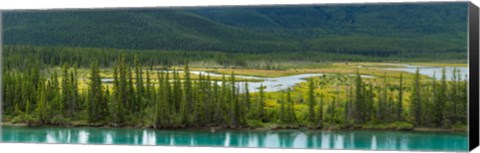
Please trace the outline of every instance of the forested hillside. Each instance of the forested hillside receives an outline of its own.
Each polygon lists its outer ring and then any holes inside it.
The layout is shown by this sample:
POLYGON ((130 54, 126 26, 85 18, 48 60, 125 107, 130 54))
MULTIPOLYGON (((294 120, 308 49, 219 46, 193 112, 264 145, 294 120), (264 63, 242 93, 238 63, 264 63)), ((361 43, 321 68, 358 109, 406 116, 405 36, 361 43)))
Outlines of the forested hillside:
POLYGON ((170 8, 146 9, 90 10, 59 10, 19 11, 5 12, 3 18, 4 27, 3 32, 5 45, 11 45, 90 47, 145 50, 176 50, 262 53, 285 52, 320 52, 382 57, 414 57, 420 55, 428 55, 446 52, 461 55, 458 59, 466 59, 467 11, 467 3, 431 3, 427 4, 327 5, 311 6, 260 6, 226 7, 170 8))

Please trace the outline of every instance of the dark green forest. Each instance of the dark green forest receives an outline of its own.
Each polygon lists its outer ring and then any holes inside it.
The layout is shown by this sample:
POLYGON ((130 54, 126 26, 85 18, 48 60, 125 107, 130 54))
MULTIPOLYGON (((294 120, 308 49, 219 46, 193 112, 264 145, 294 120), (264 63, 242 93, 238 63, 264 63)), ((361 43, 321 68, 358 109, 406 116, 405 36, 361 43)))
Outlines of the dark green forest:
POLYGON ((347 54, 357 56, 379 57, 384 58, 390 57, 406 59, 419 56, 427 59, 430 55, 447 54, 457 54, 453 60, 462 60, 467 58, 462 54, 466 51, 467 25, 467 3, 459 2, 453 3, 350 5, 286 6, 244 6, 223 8, 221 7, 173 8, 82 10, 49 10, 27 11, 7 11, 3 13, 3 24, 4 44, 9 45, 61 46, 71 47, 112 48, 130 50, 214 51, 233 53, 280 53, 303 54, 304 52, 322 54, 347 54))

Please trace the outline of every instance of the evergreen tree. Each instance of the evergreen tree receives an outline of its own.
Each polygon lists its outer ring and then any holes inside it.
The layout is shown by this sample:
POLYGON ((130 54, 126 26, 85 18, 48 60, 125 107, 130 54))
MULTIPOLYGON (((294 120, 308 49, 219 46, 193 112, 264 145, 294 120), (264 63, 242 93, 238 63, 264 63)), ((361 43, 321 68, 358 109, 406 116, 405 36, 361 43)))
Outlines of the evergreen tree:
POLYGON ((286 107, 286 122, 290 124, 290 125, 295 124, 296 124, 297 120, 295 111, 294 106, 294 102, 291 96, 291 89, 289 88, 287 88, 287 92, 286 107))
MULTIPOLYGON (((354 97, 355 103, 354 105, 355 109, 355 122, 359 124, 363 123, 365 120, 364 105, 365 107, 363 87, 364 86, 362 80, 361 76, 358 70, 357 71, 355 82, 355 99, 354 97)), ((332 109, 334 109, 333 107, 332 109)))
MULTIPOLYGON (((192 112, 194 111, 193 108, 192 85, 192 84, 189 67, 188 63, 186 63, 185 65, 184 72, 184 76, 185 80, 184 83, 185 100, 186 106, 186 110, 182 116, 186 117, 185 119, 189 118, 188 113, 188 112, 192 112)), ((187 120, 184 121, 187 122, 187 120)))
POLYGON ((315 107, 315 101, 314 88, 315 90, 313 78, 309 80, 309 85, 308 102, 308 120, 310 123, 314 123, 316 117, 314 109, 315 107))
POLYGON ((437 105, 436 103, 437 107, 436 111, 438 111, 438 113, 439 114, 434 114, 439 117, 440 120, 437 122, 438 126, 442 125, 443 126, 447 126, 451 124, 450 118, 450 114, 448 112, 444 112, 444 109, 447 105, 447 107, 452 108, 448 105, 447 89, 446 74, 446 70, 444 66, 442 69, 442 74, 439 92, 438 95, 439 95, 437 105))
MULTIPOLYGON (((452 111, 450 111, 449 120, 456 123, 460 115, 458 113, 458 101, 460 98, 459 96, 458 85, 459 87, 458 82, 460 81, 458 78, 457 74, 459 75, 457 72, 457 70, 455 66, 452 73, 452 80, 451 82, 450 91, 448 91, 448 95, 450 95, 448 101, 452 109, 452 111)), ((446 110, 445 112, 447 112, 446 110)))
POLYGON ((323 114, 324 107, 323 109, 324 101, 324 95, 322 94, 321 93, 320 98, 319 105, 317 106, 318 110, 317 112, 318 116, 318 125, 317 123, 318 127, 322 127, 323 121, 323 116, 324 112, 323 114))
MULTIPOLYGON (((135 101, 132 105, 132 109, 133 108, 135 112, 141 112, 142 110, 141 106, 144 105, 144 99, 143 99, 145 94, 144 89, 143 78, 142 73, 142 69, 139 63, 139 60, 137 55, 135 55, 134 64, 134 68, 136 81, 135 94, 135 101)), ((133 85, 132 88, 133 90, 133 85)))
POLYGON ((421 90, 420 77, 419 68, 417 67, 414 78, 412 94, 411 95, 411 106, 410 111, 411 109, 411 114, 413 117, 415 126, 422 126, 423 124, 421 117, 422 106, 421 105, 421 90))
POLYGON ((136 105, 138 105, 138 97, 136 93, 137 93, 134 88, 133 78, 132 69, 129 67, 126 68, 128 80, 127 87, 127 96, 128 94, 127 106, 126 110, 129 110, 128 114, 131 115, 135 113, 136 113, 136 105))
POLYGON ((153 95, 152 92, 153 92, 150 76, 150 72, 151 68, 149 69, 147 69, 146 74, 146 85, 145 96, 148 100, 148 103, 146 103, 142 106, 144 107, 147 107, 149 105, 153 95))
POLYGON ((277 100, 280 104, 280 111, 278 117, 279 115, 278 119, 280 123, 286 123, 287 121, 286 117, 287 113, 286 107, 285 105, 286 101, 284 97, 284 93, 282 91, 281 98, 277 100))
POLYGON ((251 100, 250 99, 250 94, 249 89, 248 82, 245 82, 245 88, 244 86, 245 90, 245 99, 246 109, 249 110, 250 110, 251 106, 250 108, 251 103, 250 105, 251 101, 250 103, 251 100))
POLYGON ((374 113, 375 115, 374 104, 374 92, 373 85, 371 84, 368 85, 368 90, 365 89, 366 95, 367 110, 366 111, 366 120, 371 121, 375 121, 376 119, 374 113))
POLYGON ((330 120, 328 120, 332 123, 335 123, 336 121, 336 110, 337 98, 334 96, 332 96, 332 100, 330 104, 329 109, 330 120))
POLYGON ((403 77, 401 72, 399 79, 399 86, 398 97, 397 108, 397 112, 396 110, 397 114, 396 117, 398 121, 403 121, 403 116, 402 118, 403 110, 403 77))
POLYGON ((72 92, 71 89, 70 84, 71 86, 70 79, 67 64, 64 64, 63 68, 62 69, 62 76, 61 89, 62 87, 61 94, 62 95, 61 102, 64 104, 61 104, 67 107, 68 108, 64 110, 60 110, 62 111, 62 114, 66 114, 69 117, 71 117, 73 112, 73 101, 71 98, 74 96, 70 93, 72 92))
POLYGON ((104 100, 103 90, 102 88, 100 75, 99 73, 98 62, 94 62, 91 67, 89 90, 88 120, 91 122, 103 121, 106 117, 107 113, 106 109, 106 104, 104 100))
POLYGON ((215 125, 219 125, 222 120, 222 103, 221 98, 222 96, 219 88, 218 81, 214 81, 213 86, 213 106, 213 122, 215 125))
POLYGON ((259 94, 258 107, 257 111, 258 109, 258 119, 263 122, 265 121, 265 111, 264 109, 265 105, 265 101, 264 88, 265 88, 262 83, 259 88, 259 94))
POLYGON ((76 113, 77 111, 77 110, 81 109, 80 104, 79 106, 80 98, 79 100, 78 85, 77 68, 76 64, 75 66, 74 64, 73 70, 70 74, 70 78, 71 86, 70 84, 71 89, 72 101, 72 106, 70 108, 72 109, 71 112, 76 113))
POLYGON ((230 125, 234 127, 237 127, 239 123, 240 112, 239 105, 239 101, 238 97, 236 84, 235 80, 235 76, 233 72, 232 71, 230 78, 230 96, 229 100, 230 106, 230 116, 231 120, 230 125))
POLYGON ((44 92, 45 88, 41 82, 39 82, 37 96, 38 101, 36 107, 35 112, 39 119, 39 122, 43 123, 47 123, 51 117, 50 115, 50 111, 48 102, 45 91, 44 92))
POLYGON ((224 74, 223 75, 222 73, 221 95, 220 93, 221 97, 220 105, 221 107, 221 117, 222 115, 221 125, 225 125, 229 123, 230 119, 229 118, 230 94, 229 90, 227 86, 227 83, 226 78, 224 74))

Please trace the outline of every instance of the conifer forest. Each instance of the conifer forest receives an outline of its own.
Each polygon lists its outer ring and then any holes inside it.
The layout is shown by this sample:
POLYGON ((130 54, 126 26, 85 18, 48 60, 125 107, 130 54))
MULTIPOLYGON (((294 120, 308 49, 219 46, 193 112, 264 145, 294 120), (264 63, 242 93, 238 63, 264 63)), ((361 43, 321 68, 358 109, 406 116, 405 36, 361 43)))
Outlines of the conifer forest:
POLYGON ((468 78, 467 25, 467 3, 433 3, 429 4, 370 5, 247 7, 220 8, 214 7, 196 8, 148 9, 8 11, 2 12, 3 31, 2 76, 2 122, 10 124, 21 124, 29 126, 44 126, 127 127, 163 129, 200 128, 239 129, 322 129, 326 130, 359 129, 404 130, 435 129, 467 131, 468 78))
MULTIPOLYGON (((231 128, 301 128, 324 129, 347 129, 351 128, 408 130, 418 127, 451 128, 461 128, 467 124, 467 79, 461 79, 468 76, 455 69, 450 76, 454 77, 447 80, 445 68, 433 78, 419 74, 418 67, 416 73, 375 71, 347 63, 310 62, 310 64, 336 69, 335 75, 326 75, 304 78, 306 81, 279 91, 268 92, 264 85, 252 91, 248 84, 262 81, 237 78, 235 72, 247 74, 253 69, 240 63, 226 64, 222 67, 209 69, 209 71, 217 71, 222 76, 212 76, 208 73, 192 73, 192 69, 199 70, 204 66, 198 61, 208 59, 209 54, 200 54, 207 57, 203 59, 196 56, 183 56, 178 59, 174 55, 168 58, 169 52, 165 52, 165 57, 157 63, 142 59, 141 52, 134 52, 132 56, 124 56, 128 53, 119 51, 117 55, 109 55, 104 52, 89 49, 21 46, 8 46, 4 52, 3 87, 3 99, 4 120, 15 123, 25 123, 32 126, 51 125, 74 126, 104 126, 121 127, 125 126, 159 128, 165 129, 174 128, 203 128, 208 127, 231 128), (375 78, 361 77, 365 74, 374 74, 375 78)), ((301 69, 281 65, 282 59, 274 59, 276 64, 269 65, 267 59, 262 71, 275 73, 301 69)), ((222 55, 217 53, 212 53, 213 57, 222 55)), ((238 57, 238 61, 249 60, 238 57)))

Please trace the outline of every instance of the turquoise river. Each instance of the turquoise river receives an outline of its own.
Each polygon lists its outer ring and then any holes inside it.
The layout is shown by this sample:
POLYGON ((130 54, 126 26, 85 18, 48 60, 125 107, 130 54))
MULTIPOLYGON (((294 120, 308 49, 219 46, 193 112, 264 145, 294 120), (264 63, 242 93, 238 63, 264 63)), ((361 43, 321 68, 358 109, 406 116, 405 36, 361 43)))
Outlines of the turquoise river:
POLYGON ((468 141, 468 135, 464 132, 459 133, 445 132, 418 132, 396 131, 378 131, 356 130, 331 131, 311 130, 276 130, 272 131, 254 130, 219 130, 215 131, 205 130, 160 130, 144 129, 122 128, 95 128, 77 127, 73 128, 55 127, 35 127, 3 126, 1 129, 1 142, 8 142, 37 143, 60 143, 83 144, 111 144, 134 145, 189 146, 233 147, 288 148, 334 149, 386 150, 451 151, 467 151, 468 141))

